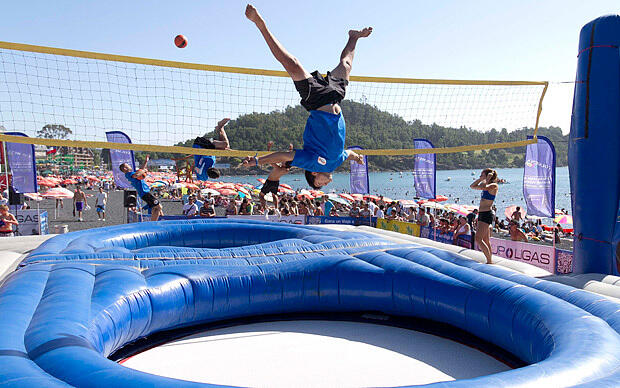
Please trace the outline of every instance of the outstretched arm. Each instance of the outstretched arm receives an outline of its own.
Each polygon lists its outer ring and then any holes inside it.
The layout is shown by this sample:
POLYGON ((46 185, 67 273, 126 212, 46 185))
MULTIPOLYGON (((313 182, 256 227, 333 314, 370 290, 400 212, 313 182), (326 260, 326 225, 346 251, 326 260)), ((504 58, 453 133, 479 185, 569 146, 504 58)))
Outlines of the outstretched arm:
POLYGON ((147 165, 150 157, 151 156, 147 154, 145 160, 143 164, 140 168, 140 170, 146 170, 147 165))
POLYGON ((310 74, 305 70, 296 57, 289 53, 273 35, 267 27, 264 20, 253 5, 248 4, 245 11, 246 17, 255 24, 263 36, 264 39, 275 58, 280 62, 293 80, 294 81, 299 81, 310 78, 310 74))
POLYGON ((245 167, 261 165, 266 164, 285 163, 293 160, 295 155, 295 151, 287 151, 285 152, 276 152, 266 155, 259 157, 255 157, 249 156, 244 159, 241 166, 245 167))

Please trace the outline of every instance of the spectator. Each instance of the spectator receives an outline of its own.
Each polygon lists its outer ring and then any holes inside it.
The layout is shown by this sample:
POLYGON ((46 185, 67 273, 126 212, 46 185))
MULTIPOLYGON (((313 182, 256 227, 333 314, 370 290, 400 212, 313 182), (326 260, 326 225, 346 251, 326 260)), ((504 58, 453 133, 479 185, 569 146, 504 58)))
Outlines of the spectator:
POLYGON ((250 201, 248 197, 244 197, 240 206, 238 214, 243 215, 252 215, 253 213, 253 205, 251 201, 250 201))
POLYGON ((430 226, 430 219, 424 208, 420 208, 418 216, 416 223, 418 224, 422 227, 426 227, 430 226))
POLYGON ((360 217, 369 218, 371 217, 371 212, 369 208, 369 206, 367 202, 366 201, 363 205, 363 206, 359 213, 360 217))
POLYGON ((378 218, 385 218, 384 209, 385 206, 382 204, 380 205, 379 205, 375 215, 378 218))
POLYGON ((10 237, 14 236, 12 225, 17 225, 19 224, 14 215, 9 212, 9 207, 5 204, 0 205, 0 237, 10 237))
POLYGON ((96 196, 96 202, 95 202, 97 214, 98 216, 98 220, 105 222, 105 209, 107 201, 107 193, 105 192, 104 191, 102 186, 99 186, 99 191, 96 196))
POLYGON ((196 198, 194 195, 190 195, 188 199, 188 203, 183 206, 183 214, 189 218, 194 217, 198 212, 199 211, 198 206, 196 203, 196 198))
POLYGON ((458 240, 460 236, 471 236, 471 228, 467 221, 466 217, 462 216, 460 216, 458 220, 458 225, 456 230, 454 236, 453 244, 456 245, 458 240))
POLYGON ((236 215, 238 214, 237 205, 234 199, 231 199, 228 203, 225 210, 225 214, 226 216, 231 215, 236 215))
POLYGON ((199 213, 200 217, 208 218, 212 218, 216 216, 215 208, 213 204, 208 199, 203 202, 203 204, 199 210, 199 213))
POLYGON ((449 227, 449 223, 447 219, 445 218, 441 218, 439 221, 439 229, 440 233, 444 234, 448 234, 450 232, 449 227))
POLYGON ((323 209, 323 213, 326 215, 330 215, 331 213, 332 208, 334 208, 334 206, 333 202, 330 201, 328 196, 326 195, 322 197, 323 205, 322 203, 323 209))
POLYGON ((512 241, 522 241, 526 242, 528 241, 528 237, 527 236, 523 231, 518 228, 518 224, 515 220, 511 220, 509 226, 509 233, 512 241))
POLYGON ((515 210, 511 215, 511 220, 516 222, 518 224, 516 225, 520 225, 523 218, 520 210, 522 209, 518 206, 517 206, 515 210))
MULTIPOLYGON (((6 205, 8 204, 8 200, 0 191, 0 205, 6 205)), ((8 195, 7 196, 8 198, 8 195)))
POLYGON ((76 186, 76 189, 74 193, 73 202, 74 208, 77 213, 78 221, 83 222, 82 213, 86 208, 87 204, 87 201, 85 193, 81 190, 80 186, 76 186))
POLYGON ((350 210, 349 215, 351 217, 356 218, 360 216, 360 210, 358 206, 358 202, 356 201, 355 201, 350 210))

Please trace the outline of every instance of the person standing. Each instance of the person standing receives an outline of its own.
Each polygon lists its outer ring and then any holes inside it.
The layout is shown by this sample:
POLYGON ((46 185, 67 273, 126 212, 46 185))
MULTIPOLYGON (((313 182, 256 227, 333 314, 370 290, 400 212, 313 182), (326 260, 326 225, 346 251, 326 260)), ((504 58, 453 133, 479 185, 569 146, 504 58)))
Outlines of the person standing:
POLYGON ((9 212, 9 208, 5 203, 0 206, 0 237, 10 237, 14 236, 14 232, 12 226, 13 225, 17 225, 19 224, 14 215, 9 212))
POLYGON ((186 217, 190 218, 195 216, 198 213, 199 209, 196 203, 196 198, 194 195, 190 195, 188 199, 188 203, 183 206, 183 213, 186 217))
POLYGON ((82 223, 83 219, 82 214, 85 209, 87 205, 87 201, 85 193, 81 190, 80 186, 76 186, 76 189, 74 193, 73 202, 74 208, 77 213, 78 221, 82 223))
POLYGON ((496 197, 499 187, 497 183, 497 171, 486 167, 481 173, 480 177, 471 184, 470 188, 482 191, 481 196, 475 240, 486 258, 487 264, 492 264, 492 249, 490 241, 491 230, 491 226, 494 220, 494 214, 492 210, 493 203, 496 197))
POLYGON ((98 217, 98 219, 104 222, 105 222, 105 215, 107 199, 107 193, 104 191, 102 186, 99 186, 99 191, 96 196, 96 200, 95 204, 98 217))

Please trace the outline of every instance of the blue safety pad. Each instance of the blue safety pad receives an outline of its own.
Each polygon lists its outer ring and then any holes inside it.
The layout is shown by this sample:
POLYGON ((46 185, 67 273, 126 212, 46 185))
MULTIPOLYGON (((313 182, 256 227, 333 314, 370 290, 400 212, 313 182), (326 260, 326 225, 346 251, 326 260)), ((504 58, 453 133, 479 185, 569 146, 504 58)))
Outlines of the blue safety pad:
POLYGON ((376 311, 384 314, 422 318, 452 325, 503 348, 529 365, 525 367, 478 378, 436 384, 447 387, 532 386, 579 385, 592 387, 620 386, 620 304, 575 288, 532 278, 493 266, 480 264, 448 251, 412 243, 398 244, 369 233, 336 231, 317 227, 243 220, 214 219, 149 222, 87 230, 53 237, 31 252, 0 289, 0 386, 43 386, 139 386, 176 387, 212 385, 175 380, 128 369, 105 358, 127 344, 161 331, 220 321, 269 314, 376 311))

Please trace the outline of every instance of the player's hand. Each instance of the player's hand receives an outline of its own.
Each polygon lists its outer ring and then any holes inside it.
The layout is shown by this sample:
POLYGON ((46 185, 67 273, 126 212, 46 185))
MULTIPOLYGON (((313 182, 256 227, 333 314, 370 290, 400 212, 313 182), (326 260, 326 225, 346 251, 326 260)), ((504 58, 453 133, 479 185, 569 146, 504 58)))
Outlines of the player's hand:
POLYGON ((240 165, 238 166, 246 168, 256 164, 255 163, 254 157, 248 156, 247 157, 246 156, 240 165))
POLYGON ((354 161, 361 165, 365 164, 364 163, 364 157, 361 155, 354 153, 353 155, 354 161))
POLYGON ((216 128, 221 128, 227 124, 231 119, 229 118, 222 118, 217 124, 216 128))

